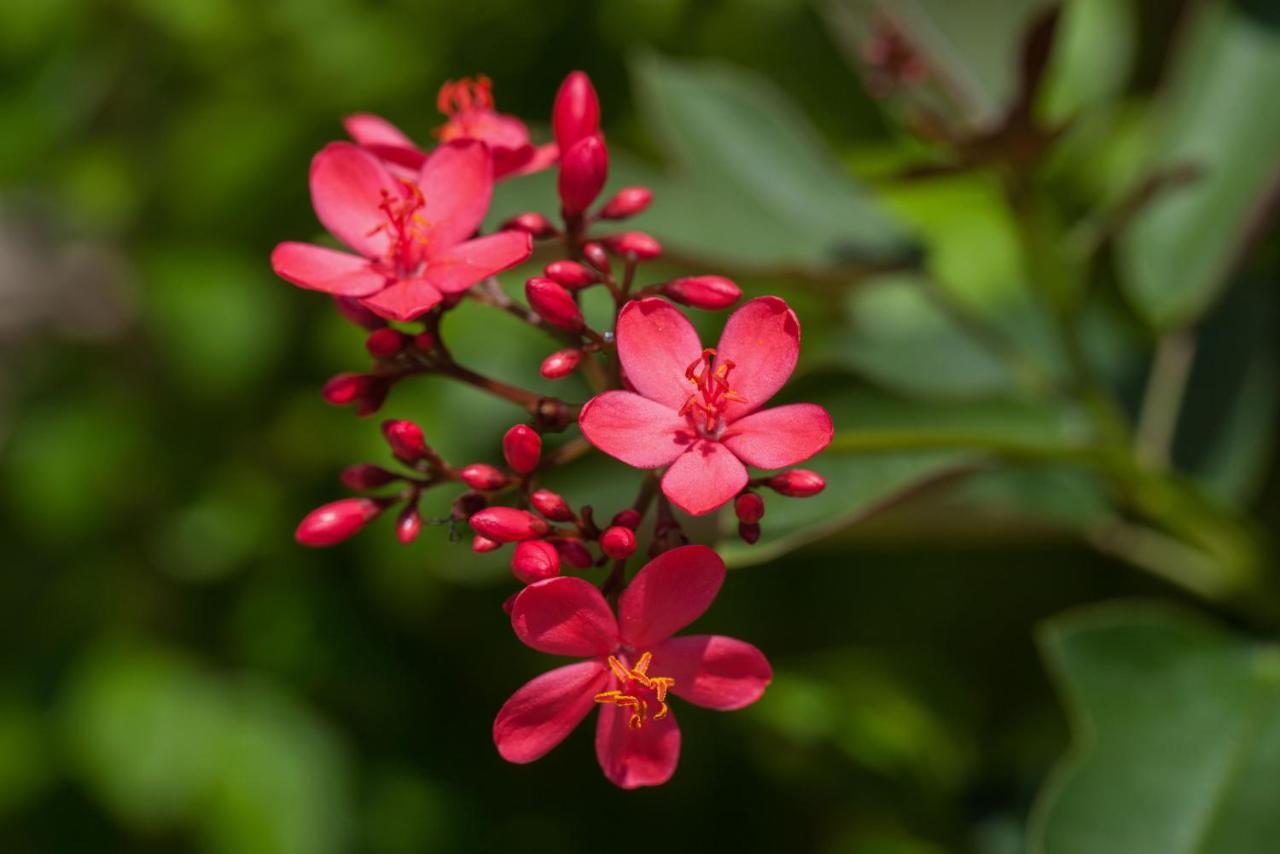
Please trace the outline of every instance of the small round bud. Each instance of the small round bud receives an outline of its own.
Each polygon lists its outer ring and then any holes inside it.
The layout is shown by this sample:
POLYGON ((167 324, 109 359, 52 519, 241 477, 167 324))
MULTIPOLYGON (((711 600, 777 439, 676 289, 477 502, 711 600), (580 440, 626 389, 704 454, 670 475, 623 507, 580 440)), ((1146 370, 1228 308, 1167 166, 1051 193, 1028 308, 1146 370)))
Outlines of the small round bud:
POLYGON ((608 173, 608 154, 603 138, 598 133, 580 139, 561 151, 558 188, 563 213, 567 217, 580 216, 596 199, 604 187, 608 173))
POLYGON ((369 376, 364 388, 356 401, 356 414, 360 417, 366 417, 376 413, 384 403, 390 388, 390 384, 387 380, 373 376, 369 376))
POLYGON ((422 430, 414 423, 406 420, 396 419, 390 419, 383 422, 382 427, 383 434, 394 455, 403 462, 411 464, 423 458, 427 452, 427 448, 422 430))
POLYGON ((771 476, 765 484, 775 491, 785 496, 800 498, 810 497, 824 491, 826 484, 825 479, 814 471, 803 469, 793 469, 771 476))
POLYGON ((662 293, 674 301, 683 305, 708 310, 717 310, 726 308, 736 302, 742 295, 741 290, 732 280, 720 276, 707 275, 680 278, 662 285, 662 293))
POLYGON ((661 244, 651 236, 645 233, 636 231, 630 231, 604 238, 602 242, 606 248, 615 254, 624 257, 632 257, 640 261, 652 260, 660 255, 662 251, 661 244))
POLYGON ((527 281, 525 290, 527 300, 531 308, 544 320, 552 326, 572 332, 579 332, 584 327, 584 318, 581 310, 568 290, 558 283, 543 277, 534 277, 527 281))
POLYGON ((418 508, 413 504, 408 504, 398 516, 396 524, 396 532, 398 540, 403 544, 410 544, 417 538, 422 526, 422 520, 418 508))
POLYGON ((639 526, 643 515, 637 510, 633 508, 626 508, 615 515, 611 521, 611 525, 624 527, 634 530, 639 526))
POLYGON ((368 498, 346 498, 326 504, 310 512, 300 523, 295 532, 295 539, 301 545, 313 547, 325 547, 334 545, 349 538, 358 532, 385 508, 381 502, 368 498))
POLYGON ((754 545, 759 539, 761 535, 761 527, 757 524, 749 524, 741 521, 738 528, 739 537, 749 545, 754 545))
POLYGON ((529 584, 559 575, 561 562, 559 554, 554 546, 544 540, 529 540, 518 544, 515 549, 511 564, 513 575, 524 584, 529 584))
POLYGON ((531 513, 514 508, 498 506, 486 508, 471 516, 469 522, 474 531, 490 539, 500 542, 514 542, 537 538, 547 533, 549 527, 545 521, 531 513))
POLYGON ((531 504, 542 515, 549 520, 559 522, 567 522, 575 520, 575 515, 563 497, 556 493, 545 489, 539 489, 532 493, 530 497, 531 504))
POLYGON ((378 488, 400 479, 399 475, 378 466, 365 463, 348 466, 340 476, 340 481, 350 489, 357 491, 364 491, 378 488))
POLYGON ((436 339, 431 333, 423 331, 414 336, 413 343, 414 347, 421 352, 426 353, 430 353, 434 351, 436 344, 436 339))
POLYGON ((358 299, 349 297, 334 297, 334 304, 339 313, 347 320, 355 325, 362 327, 368 330, 376 330, 387 326, 387 321, 373 312, 362 304, 358 299))
POLYGON ((584 259, 594 268, 602 274, 609 274, 611 267, 608 254, 603 246, 597 242, 588 242, 583 247, 582 251, 584 259))
POLYGON ((765 513, 765 507, 763 499, 757 493, 745 492, 737 497, 734 506, 735 513, 740 522, 750 525, 758 523, 765 513))
POLYGON ((521 475, 527 475, 536 469, 540 459, 542 440, 540 435, 527 425, 519 424, 509 429, 504 436, 502 442, 504 458, 512 470, 521 475))
POLYGON ((472 544, 472 549, 474 553, 480 554, 490 552, 501 548, 502 543, 477 534, 473 537, 472 544))
POLYGON ((625 559, 633 554, 636 549, 636 538, 632 529, 621 526, 613 526, 604 531, 600 539, 601 548, 606 555, 612 559, 617 560, 625 559))
POLYGON ((543 215, 535 212, 525 212, 509 218, 500 225, 500 231, 518 231, 526 233, 535 239, 545 239, 555 236, 558 232, 554 225, 543 215))
POLYGON ((408 340, 408 336, 397 330, 389 327, 385 327, 371 332, 365 342, 366 349, 374 358, 385 359, 393 357, 400 352, 408 340))
POLYGON ((591 554, 579 539, 558 538, 550 541, 559 553, 563 561, 573 568, 584 569, 593 565, 594 560, 591 554))
POLYGON ((554 139, 562 151, 584 137, 595 133, 599 130, 600 109, 598 97, 588 75, 580 70, 569 74, 558 89, 553 106, 552 119, 554 139))
POLYGON ((564 349, 551 354, 543 360, 540 366, 540 373, 544 378, 553 380, 564 378, 573 372, 580 363, 583 355, 582 351, 577 349, 564 349))
POLYGON ((340 373, 329 379, 322 388, 322 395, 326 402, 339 406, 348 405, 358 402, 368 389, 370 385, 370 378, 364 374, 346 373, 340 373))
POLYGON ((548 264, 544 269, 545 276, 563 286, 572 290, 576 290, 586 287, 599 281, 599 276, 584 266, 576 262, 568 260, 560 260, 548 264))
POLYGON ((461 480, 470 488, 482 491, 490 491, 498 489, 506 485, 508 477, 494 466, 482 463, 473 463, 462 468, 458 473, 461 480))
POLYGON ((645 210, 652 202, 653 194, 650 189, 640 186, 629 186, 623 188, 607 201, 598 214, 600 218, 613 220, 629 218, 638 214, 645 210))

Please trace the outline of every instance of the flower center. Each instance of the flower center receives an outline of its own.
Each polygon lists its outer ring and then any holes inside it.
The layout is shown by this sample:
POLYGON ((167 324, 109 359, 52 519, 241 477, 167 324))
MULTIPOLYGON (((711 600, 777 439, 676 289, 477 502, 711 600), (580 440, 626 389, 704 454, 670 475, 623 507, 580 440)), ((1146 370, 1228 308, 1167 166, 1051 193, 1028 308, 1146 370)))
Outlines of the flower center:
POLYGON ((666 701, 667 693, 675 683, 675 678, 649 675, 648 671, 652 658, 651 653, 646 651, 639 658, 633 668, 628 669, 621 660, 614 656, 609 656, 608 664, 622 688, 598 693, 593 699, 600 704, 609 703, 632 711, 626 725, 633 729, 640 729, 647 720, 659 721, 668 716, 670 710, 666 701), (656 713, 650 715, 650 701, 658 705, 656 713))
POLYGON ((695 389, 682 406, 678 413, 689 419, 690 424, 707 436, 714 436, 720 428, 724 411, 730 402, 747 403, 746 398, 731 389, 728 377, 735 367, 734 361, 726 360, 717 367, 713 367, 716 351, 708 347, 701 355, 686 368, 685 376, 695 389))
POLYGON ((422 248, 428 243, 430 223, 417 212, 426 204, 423 194, 419 186, 413 181, 401 178, 400 181, 406 192, 400 195, 383 188, 379 207, 385 218, 384 222, 370 230, 369 235, 384 233, 390 238, 384 261, 402 275, 410 275, 416 272, 422 258, 422 248))
POLYGON ((486 75, 480 75, 474 78, 465 78, 455 81, 448 81, 442 85, 437 98, 437 107, 449 120, 435 131, 436 136, 446 142, 454 139, 476 137, 470 120, 473 116, 474 111, 487 111, 493 109, 492 82, 486 75))

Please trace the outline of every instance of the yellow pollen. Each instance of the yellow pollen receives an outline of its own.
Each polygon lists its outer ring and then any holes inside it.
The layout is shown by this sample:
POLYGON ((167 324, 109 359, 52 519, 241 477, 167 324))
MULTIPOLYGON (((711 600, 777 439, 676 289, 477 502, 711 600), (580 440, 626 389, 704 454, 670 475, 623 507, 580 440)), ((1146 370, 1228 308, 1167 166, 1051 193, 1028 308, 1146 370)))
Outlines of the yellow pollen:
POLYGON ((607 662, 614 676, 625 689, 632 681, 643 688, 653 692, 655 701, 659 704, 659 710, 650 717, 649 702, 635 693, 629 693, 616 689, 598 693, 594 697, 595 703, 607 703, 631 710, 631 714, 627 721, 627 726, 632 729, 640 729, 647 720, 659 721, 667 717, 670 711, 666 698, 675 681, 673 677, 651 676, 647 672, 653 657, 650 652, 645 652, 640 657, 633 668, 629 669, 616 656, 609 656, 607 662))

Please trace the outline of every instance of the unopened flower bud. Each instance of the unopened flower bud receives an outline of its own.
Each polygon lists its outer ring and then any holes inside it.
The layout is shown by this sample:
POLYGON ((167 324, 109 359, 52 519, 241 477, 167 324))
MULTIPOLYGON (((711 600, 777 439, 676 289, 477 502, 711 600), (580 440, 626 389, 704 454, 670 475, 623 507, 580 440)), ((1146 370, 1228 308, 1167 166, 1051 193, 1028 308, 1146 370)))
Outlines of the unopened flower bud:
POLYGON ((340 481, 351 490, 362 491, 379 488, 400 479, 399 475, 378 466, 365 463, 348 466, 340 476, 340 481))
POLYGON ((540 435, 528 425, 518 424, 509 429, 503 437, 502 444, 504 458, 512 470, 521 475, 526 475, 536 469, 540 459, 542 440, 540 435))
POLYGON ((436 344, 435 336, 428 332, 423 331, 414 336, 413 341, 414 348, 426 354, 434 351, 436 344))
POLYGON ((322 395, 326 402, 338 406, 349 405, 357 402, 370 386, 370 379, 367 375, 351 373, 340 373, 329 379, 322 388, 322 395))
POLYGON ((608 254, 604 247, 600 243, 594 242, 588 242, 583 247, 582 251, 584 259, 593 267, 602 274, 609 274, 611 267, 608 254))
POLYGON ((374 358, 383 359, 390 358, 398 354, 408 340, 408 336, 401 332, 390 327, 385 327, 371 332, 365 342, 366 349, 374 358))
POLYGON ((543 540, 529 540, 518 544, 515 549, 511 564, 513 575, 524 584, 529 584, 559 575, 561 562, 559 553, 554 546, 543 540))
POLYGON ((397 518, 396 527, 397 538, 403 544, 410 544, 416 539, 421 529, 422 521, 418 508, 413 504, 408 504, 397 518))
POLYGON ((634 553, 636 549, 636 538, 632 529, 621 526, 613 526, 604 531, 600 539, 601 548, 607 556, 615 560, 625 559, 634 553))
POLYGON ((505 486, 508 480, 506 475, 494 466, 482 463, 473 463, 462 468, 458 473, 461 480, 470 488, 482 491, 491 491, 505 486))
POLYGON ((515 542, 540 537, 548 531, 549 527, 545 521, 529 512, 509 507, 500 506, 486 508, 473 515, 469 521, 476 533, 499 542, 515 542))
POLYGON ((624 257, 632 257, 640 261, 652 260, 660 255, 662 251, 661 245, 655 238, 643 232, 635 231, 631 231, 607 237, 603 239, 605 247, 617 255, 624 257))
POLYGON ((550 541, 559 553, 563 561, 572 567, 578 569, 584 569, 593 565, 594 560, 591 554, 578 539, 558 538, 550 541))
POLYGON ((639 526, 643 515, 637 510, 633 508, 626 508, 615 515, 611 521, 611 525, 625 527, 634 530, 639 526))
POLYGON ((501 548, 502 543, 477 534, 473 537, 472 544, 472 549, 474 553, 480 554, 490 552, 501 548))
POLYGON ((385 379, 374 376, 369 376, 365 385, 356 401, 356 414, 360 417, 366 417, 377 413, 385 401, 390 389, 390 383, 385 379))
POLYGON ((765 505, 761 496, 753 492, 745 492, 737 497, 734 504, 735 513, 740 522, 750 525, 758 523, 765 513, 765 505))
POLYGON ((545 277, 571 290, 578 290, 601 280, 597 274, 580 264, 570 260, 560 260, 548 264, 544 269, 545 277))
POLYGON ((614 220, 628 218, 643 212, 652 202, 653 194, 650 189, 640 186, 629 186, 621 189, 608 200, 597 215, 601 218, 614 220))
POLYGON ((334 545, 353 536, 384 509, 384 503, 368 498, 346 498, 326 504, 310 512, 300 523, 295 532, 295 539, 301 545, 313 547, 325 547, 334 545))
POLYGON ((596 134, 578 140, 566 150, 562 148, 558 184, 558 190, 563 212, 566 217, 579 216, 590 207, 604 187, 608 173, 608 153, 602 137, 596 134))
POLYGON ((581 350, 571 348, 555 352, 544 359, 540 367, 540 373, 544 378, 553 380, 564 378, 573 372, 580 363, 583 355, 581 350))
POLYGON ((810 497, 824 491, 826 484, 825 479, 814 471, 803 469, 793 469, 774 475, 765 482, 773 490, 785 496, 800 498, 810 497))
POLYGON ((452 518, 458 521, 466 521, 473 515, 488 506, 488 502, 484 495, 476 492, 467 492, 457 497, 453 503, 451 513, 452 518))
POLYGON ((553 281, 543 277, 533 277, 526 282, 526 297, 531 308, 550 325, 572 332, 578 332, 584 327, 584 319, 581 310, 567 289, 553 281))
POLYGON ((534 212, 525 212, 509 218, 500 225, 500 230, 507 231, 519 231, 527 233, 534 239, 545 239, 555 236, 558 232, 554 225, 542 214, 534 212))
POLYGON ((562 152, 583 137, 596 133, 599 129, 600 109, 598 97, 588 76, 583 71, 574 71, 567 76, 559 88, 554 103, 552 117, 553 131, 556 142, 562 152))
POLYGON ((382 429, 383 434, 394 455, 403 462, 411 464, 424 457, 428 453, 422 429, 412 422, 400 419, 390 419, 383 422, 382 429))
POLYGON ((726 308, 736 302, 741 296, 741 289, 732 281, 724 277, 712 275, 703 275, 676 279, 662 286, 662 292, 672 300, 683 305, 708 310, 717 310, 726 308))
POLYGON ((373 312, 362 304, 358 299, 349 297, 334 297, 334 304, 339 313, 348 321, 367 330, 376 330, 387 326, 387 321, 373 312))
POLYGON ((545 489, 540 489, 533 492, 530 497, 531 504, 539 513, 549 520, 559 522, 566 522, 575 520, 575 515, 563 497, 556 493, 545 489))
POLYGON ((759 539, 761 535, 761 527, 757 524, 752 524, 741 522, 738 528, 739 537, 749 545, 754 545, 759 539))

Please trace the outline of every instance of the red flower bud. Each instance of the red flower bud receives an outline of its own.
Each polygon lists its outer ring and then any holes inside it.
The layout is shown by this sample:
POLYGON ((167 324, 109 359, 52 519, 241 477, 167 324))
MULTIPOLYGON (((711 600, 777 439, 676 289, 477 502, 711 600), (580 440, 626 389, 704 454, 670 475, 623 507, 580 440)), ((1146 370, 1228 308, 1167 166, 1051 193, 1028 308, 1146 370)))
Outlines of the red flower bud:
POLYGON ((749 545, 754 545, 759 539, 761 535, 761 527, 757 524, 750 524, 743 522, 739 524, 738 532, 741 539, 749 545))
POLYGON ((376 465, 362 463, 347 467, 340 476, 340 480, 344 485, 353 490, 360 491, 375 489, 400 479, 400 476, 376 465))
POLYGON ((350 373, 340 373, 329 379, 322 388, 322 395, 326 402, 339 406, 355 403, 363 396, 370 386, 370 379, 367 375, 350 373))
POLYGON ((675 302, 700 309, 715 310, 726 308, 741 298, 741 289, 732 281, 721 276, 705 275, 677 279, 662 285, 662 292, 675 302))
POLYGON ((484 537, 500 542, 513 542, 537 538, 546 533, 550 529, 546 522, 529 512, 509 507, 498 506, 482 510, 472 516, 469 521, 473 529, 484 537))
POLYGON ((584 569, 593 565, 594 560, 591 554, 579 540, 575 539, 558 538, 550 541, 557 550, 564 562, 577 569, 584 569))
POLYGON ((315 547, 332 546, 353 536, 385 508, 380 501, 368 498, 348 498, 326 504, 310 512, 300 523, 295 532, 295 539, 301 545, 315 547))
POLYGON ((814 471, 803 469, 793 469, 774 475, 765 482, 773 490, 785 496, 801 498, 810 497, 824 491, 826 484, 825 479, 814 471))
POLYGON ((524 584, 529 584, 559 575, 561 562, 559 554, 554 546, 544 540, 529 540, 518 544, 515 549, 511 564, 513 575, 524 584))
POLYGON ((605 203, 598 216, 603 219, 623 219, 639 214, 649 206, 653 197, 652 191, 646 187, 638 186, 629 186, 621 189, 605 203))
POLYGON ((406 506, 397 518, 396 527, 397 537, 402 544, 409 544, 416 539, 421 529, 422 521, 418 508, 412 504, 406 506))
POLYGON ((545 276, 559 284, 572 290, 577 290, 599 281, 599 276, 579 263, 568 260, 560 260, 548 264, 544 269, 545 276))
POLYGON ((356 414, 360 417, 366 417, 376 413, 384 403, 390 389, 390 383, 385 379, 373 376, 369 376, 365 387, 356 402, 356 414))
POLYGON ((411 464, 426 456, 427 448, 421 428, 412 422, 405 420, 390 419, 383 422, 382 427, 383 434, 394 455, 403 462, 411 464))
POLYGON ((502 543, 477 534, 473 537, 472 544, 472 548, 473 552, 478 554, 485 553, 501 548, 502 543))
POLYGON ((373 330, 366 339, 365 344, 366 350, 375 358, 383 359, 392 357, 398 354, 408 340, 408 336, 397 330, 389 327, 373 330))
POLYGON ((598 131, 600 112, 598 97, 589 78, 584 72, 574 71, 567 76, 559 88, 554 102, 552 120, 554 137, 562 152, 575 142, 598 131))
POLYGON ((500 230, 507 231, 519 231, 527 233, 534 239, 545 239, 555 236, 558 232, 554 225, 543 215, 535 212, 527 212, 509 218, 500 225, 500 230))
POLYGON ((604 238, 603 242, 606 248, 618 255, 624 257, 632 257, 641 261, 651 260, 659 256, 662 251, 661 244, 651 236, 643 232, 635 231, 630 231, 604 238))
POLYGON ((564 378, 573 372, 580 363, 583 355, 582 351, 577 349, 565 349, 551 354, 541 363, 540 372, 543 377, 554 380, 564 378))
POLYGON ((542 515, 552 521, 563 522, 574 521, 575 515, 563 497, 556 493, 545 489, 539 489, 532 493, 530 500, 534 508, 542 515))
POLYGON ((519 424, 509 429, 504 436, 502 442, 504 458, 512 470, 522 475, 527 475, 536 468, 540 459, 542 440, 540 435, 527 425, 519 424))
POLYGON ((566 150, 562 148, 558 184, 558 190, 563 212, 567 218, 580 215, 594 202, 604 187, 608 173, 608 153, 602 137, 597 134, 579 139, 566 150))
POLYGON ((734 506, 735 513, 740 522, 751 525, 758 523, 765 513, 765 507, 763 499, 757 494, 752 492, 745 492, 736 498, 734 506))
POLYGON ((603 274, 608 274, 611 268, 609 258, 607 253, 603 246, 596 242, 589 242, 584 245, 582 250, 584 258, 590 265, 603 274))
POLYGON ((578 332, 583 328, 584 320, 582 313, 569 291, 552 280, 541 277, 533 277, 526 282, 526 297, 532 309, 550 325, 572 332, 578 332))
POLYGON ((500 488, 507 483, 507 476, 495 467, 487 464, 479 463, 473 463, 462 468, 458 473, 461 480, 470 488, 483 491, 492 491, 500 488))
POLYGON ((349 297, 334 297, 334 303, 336 308, 341 315, 350 322, 369 330, 376 330, 387 326, 387 321, 370 310, 356 299, 349 297))
POLYGON ((634 530, 639 526, 642 516, 640 512, 632 508, 626 508, 615 515, 612 520, 611 525, 625 527, 634 530))
POLYGON ((604 531, 600 539, 601 548, 608 557, 617 560, 625 559, 634 553, 636 549, 636 540, 634 532, 629 528, 621 526, 613 526, 604 531))
POLYGON ((413 341, 414 347, 418 350, 424 353, 430 353, 435 349, 436 343, 435 337, 430 332, 421 332, 414 336, 413 341))

